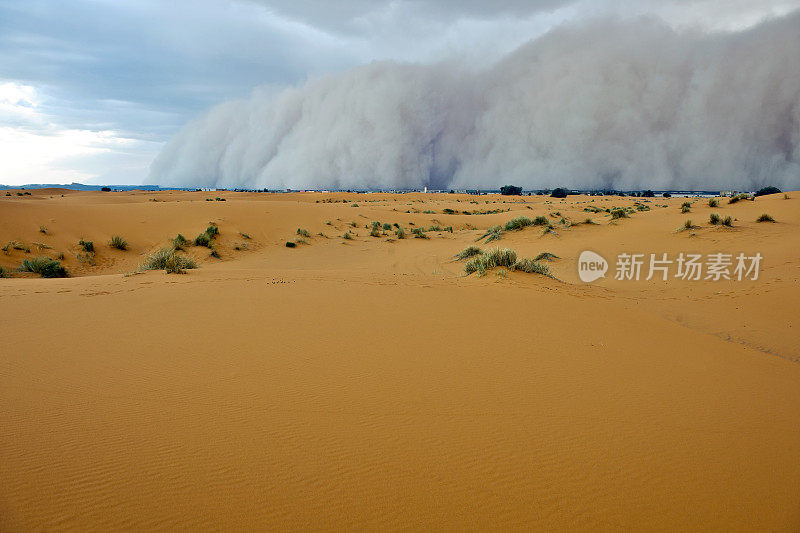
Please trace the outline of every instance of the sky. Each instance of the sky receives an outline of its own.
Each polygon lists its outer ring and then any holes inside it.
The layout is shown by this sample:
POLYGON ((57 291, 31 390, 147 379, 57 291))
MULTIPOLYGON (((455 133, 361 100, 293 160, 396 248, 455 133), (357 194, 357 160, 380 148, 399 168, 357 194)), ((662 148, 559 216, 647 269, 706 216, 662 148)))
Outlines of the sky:
POLYGON ((781 18, 800 8, 800 0, 641 0, 637 1, 591 0, 343 0, 337 1, 273 0, 0 0, 0 184, 53 183, 137 184, 146 181, 152 162, 181 127, 221 102, 248 98, 255 94, 273 93, 376 61, 386 60, 425 65, 449 60, 479 68, 496 62, 523 44, 556 28, 585 20, 654 17, 670 27, 706 33, 742 31, 769 19, 781 18))

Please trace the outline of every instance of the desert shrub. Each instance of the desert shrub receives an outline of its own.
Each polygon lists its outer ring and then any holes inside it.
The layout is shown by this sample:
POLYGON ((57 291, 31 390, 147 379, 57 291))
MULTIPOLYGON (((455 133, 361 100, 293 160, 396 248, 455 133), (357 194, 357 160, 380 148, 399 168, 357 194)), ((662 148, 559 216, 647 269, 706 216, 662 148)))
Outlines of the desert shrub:
POLYGON ((414 235, 415 238, 424 239, 429 239, 429 236, 425 234, 424 230, 421 228, 415 228, 411 230, 414 235))
POLYGON ((296 234, 302 236, 300 237, 308 238, 311 236, 310 235, 308 231, 304 229, 300 228, 298 228, 296 232, 296 234))
POLYGON ((30 272, 38 274, 45 278, 52 278, 67 277, 68 273, 67 269, 61 265, 59 261, 54 260, 47 257, 42 256, 36 258, 28 259, 24 259, 19 269, 22 272, 30 272))
POLYGON ((430 225, 426 231, 433 232, 440 232, 444 231, 442 227, 438 225, 430 225))
POLYGON ((211 239, 215 238, 219 233, 219 230, 217 225, 213 223, 211 223, 208 227, 205 232, 211 239))
POLYGON ((667 192, 664 192, 662 195, 662 197, 666 198, 670 198, 671 196, 671 194, 667 192))
POLYGON ((48 234, 48 229, 44 226, 39 226, 39 232, 43 234, 48 234))
POLYGON ((775 222, 775 219, 770 215, 765 213, 761 215, 756 219, 756 222, 775 222))
POLYGON ((690 211, 690 207, 686 205, 683 205, 681 208, 681 212, 682 214, 689 213, 690 211))
POLYGON ((534 261, 538 262, 543 260, 552 261, 553 259, 557 259, 560 257, 556 255, 548 252, 543 252, 539 254, 534 258, 534 261))
POLYGON ((641 196, 643 197, 647 197, 651 198, 655 196, 654 192, 651 190, 647 190, 643 192, 641 196))
POLYGON ((733 226, 733 220, 731 216, 726 216, 722 221, 722 225, 724 226, 731 227, 733 226))
POLYGON ((83 264, 87 264, 94 267, 95 263, 94 255, 89 253, 79 253, 75 256, 79 262, 83 264))
POLYGON ((140 270, 166 270, 171 273, 179 273, 175 270, 192 269, 196 268, 196 264, 192 258, 178 254, 171 248, 164 247, 148 255, 140 266, 140 270), (172 272, 168 269, 172 269, 172 272))
POLYGON ((384 223, 382 226, 382 227, 384 231, 388 231, 391 230, 392 227, 391 224, 387 223, 384 223))
POLYGON ((286 247, 289 248, 294 248, 296 247, 296 243, 291 241, 287 241, 285 244, 286 247))
POLYGON ((220 259, 221 257, 217 249, 215 248, 211 248, 210 255, 210 257, 217 258, 215 259, 220 259))
POLYGON ((450 208, 446 208, 442 210, 444 214, 455 214, 458 212, 450 208))
POLYGON ((348 240, 352 240, 353 238, 349 231, 346 231, 342 236, 343 239, 348 240))
POLYGON ((625 218, 629 218, 629 216, 626 210, 622 208, 615 208, 610 211, 611 217, 612 220, 616 219, 625 218))
POLYGON ((784 194, 784 199, 787 200, 791 198, 787 195, 789 194, 784 194))
POLYGON ((406 234, 405 233, 404 229, 402 227, 398 227, 395 232, 396 235, 398 239, 404 239, 406 234))
POLYGON ((717 199, 710 199, 708 203, 709 207, 713 208, 717 208, 719 205, 719 203, 717 199))
POLYGON ((78 243, 85 252, 91 253, 95 251, 94 246, 92 241, 86 241, 82 239, 78 243))
POLYGON ((203 232, 196 237, 193 242, 195 246, 201 246, 210 247, 212 238, 207 232, 203 232))
POLYGON ((782 191, 776 187, 772 186, 768 186, 760 189, 753 195, 756 197, 765 195, 781 193, 782 191))
POLYGON ((357 223, 354 221, 350 223, 350 226, 354 228, 357 227, 357 223))
POLYGON ((597 225, 597 223, 593 221, 593 219, 589 217, 587 217, 583 222, 584 224, 591 225, 597 225))
POLYGON ((484 253, 484 255, 488 260, 492 267, 499 266, 511 268, 515 265, 517 258, 516 252, 510 249, 505 248, 503 249, 496 248, 484 253))
POLYGON ((65 258, 65 254, 62 252, 61 252, 57 255, 57 259, 61 261, 63 261, 65 258))
POLYGON ((181 250, 188 244, 188 240, 181 234, 179 234, 172 240, 173 248, 173 249, 177 250, 181 249, 181 250))
POLYGON ((722 219, 721 219, 720 215, 716 213, 712 213, 709 217, 709 220, 710 224, 714 225, 718 225, 720 224, 722 219))
POLYGON ((534 273, 549 276, 551 275, 550 270, 548 265, 530 259, 522 258, 515 263, 514 270, 519 270, 528 273, 534 273))
POLYGON ((512 219, 505 224, 504 229, 506 231, 521 230, 526 227, 533 225, 533 221, 527 217, 523 216, 519 216, 512 219))
POLYGON ((3 278, 8 277, 8 273, 1 265, 0 267, 0 278, 3 278))
POLYGON ((116 235, 111 238, 109 242, 109 246, 116 249, 123 250, 127 250, 128 244, 121 236, 116 235))
POLYGON ((736 195, 735 195, 730 198, 728 204, 732 204, 736 203, 741 200, 746 200, 751 198, 747 195, 743 193, 740 194, 736 195))
POLYGON ((693 225, 692 221, 688 218, 684 223, 681 229, 684 230, 689 230, 694 229, 698 226, 693 225))
POLYGON ((369 235, 373 237, 381 237, 381 231, 377 228, 373 227, 371 230, 369 235))
POLYGON ((496 225, 488 228, 485 234, 477 239, 477 242, 485 238, 487 243, 496 240, 500 240, 503 235, 503 230, 500 225, 496 225))
POLYGON ((456 258, 460 260, 467 259, 472 257, 483 253, 479 247, 475 246, 469 246, 463 250, 456 255, 456 258))
POLYGON ((568 196, 569 192, 566 188, 560 187, 553 190, 550 196, 554 198, 565 198, 568 196))

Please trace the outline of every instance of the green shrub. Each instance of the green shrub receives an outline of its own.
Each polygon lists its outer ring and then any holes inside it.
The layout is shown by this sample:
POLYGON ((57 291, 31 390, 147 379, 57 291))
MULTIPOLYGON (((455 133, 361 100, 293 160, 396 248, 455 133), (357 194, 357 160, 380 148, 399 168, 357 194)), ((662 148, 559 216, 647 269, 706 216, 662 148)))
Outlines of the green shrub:
POLYGON ((533 223, 534 226, 549 226, 550 224, 549 220, 544 216, 541 216, 541 215, 534 218, 533 223))
POLYGON ((219 233, 219 230, 217 225, 213 223, 211 223, 205 232, 211 239, 215 238, 219 233))
POLYGON ((221 258, 219 253, 215 248, 211 248, 210 256, 214 258, 219 259, 221 258))
POLYGON ((765 213, 761 215, 756 219, 756 222, 775 222, 774 218, 768 214, 765 213))
POLYGON ((415 228, 411 230, 414 235, 415 238, 424 239, 429 239, 429 236, 425 234, 424 230, 421 228, 415 228))
POLYGON ((78 243, 85 252, 91 253, 95 251, 94 246, 92 241, 86 241, 82 239, 78 243))
POLYGON ((681 213, 684 214, 690 212, 690 206, 685 203, 681 208, 681 213))
POLYGON ((469 246, 463 250, 456 255, 456 258, 460 260, 467 259, 472 257, 483 253, 479 247, 475 246, 469 246))
POLYGON ((552 276, 548 265, 529 259, 523 258, 516 262, 514 266, 514 270, 519 270, 528 273, 534 273, 548 276, 552 276))
POLYGON ((782 191, 776 187, 772 186, 768 186, 760 189, 753 195, 756 197, 765 195, 781 193, 782 191))
POLYGON ((287 241, 285 244, 286 247, 289 248, 294 248, 296 247, 296 243, 291 241, 287 241))
POLYGON ((382 227, 384 231, 388 231, 391 230, 392 227, 391 224, 387 223, 384 223, 382 227))
POLYGON ((252 239, 252 238, 249 234, 241 232, 239 232, 240 236, 245 239, 252 239))
POLYGON ((398 227, 395 232, 396 235, 398 239, 404 239, 406 234, 405 235, 405 231, 402 227, 398 227))
POLYGON ((349 231, 348 231, 344 233, 342 237, 346 240, 352 240, 353 238, 349 231))
POLYGON ((0 278, 3 278, 8 277, 8 273, 1 265, 0 267, 0 278))
POLYGON ((369 235, 373 237, 381 237, 381 232, 380 230, 376 228, 372 228, 369 235))
POLYGON ((590 217, 587 217, 583 222, 584 224, 589 225, 597 225, 597 223, 593 221, 590 217))
POLYGON ((539 254, 534 258, 534 261, 538 262, 543 260, 552 261, 553 259, 557 259, 560 257, 556 255, 548 252, 543 252, 539 254))
POLYGON ((110 247, 121 250, 127 250, 128 244, 121 236, 116 235, 111 238, 109 245, 110 247))
POLYGON ((172 241, 173 249, 178 250, 182 250, 188 244, 188 240, 181 234, 178 234, 172 241))
POLYGON ((710 224, 714 225, 718 225, 720 224, 722 219, 721 219, 720 215, 716 213, 712 213, 709 217, 709 220, 710 224))
POLYGON ((210 247, 212 238, 207 232, 203 232, 197 236, 194 240, 194 246, 201 246, 210 247))
POLYGON ((616 219, 625 218, 629 218, 629 216, 626 210, 622 208, 615 208, 610 211, 611 217, 612 220, 616 219))
POLYGON ((719 205, 719 203, 717 199, 710 199, 708 203, 709 207, 713 208, 717 208, 719 205))
POLYGON ((296 234, 301 236, 302 237, 309 238, 310 236, 309 232, 307 230, 300 228, 298 228, 296 232, 296 234))
POLYGON ((512 219, 505 224, 504 229, 506 231, 522 230, 526 227, 534 224, 532 220, 527 217, 523 216, 519 216, 512 219))
POLYGON ((477 242, 485 238, 487 243, 496 240, 500 240, 503 235, 503 230, 501 226, 497 225, 488 228, 485 234, 477 239, 477 242))
POLYGON ((196 264, 191 257, 178 254, 171 248, 164 247, 148 255, 145 259, 144 263, 140 266, 140 270, 164 270, 170 273, 181 273, 185 269, 192 269, 196 268, 196 264))
POLYGON ((733 227, 733 220, 731 216, 726 216, 722 221, 722 225, 725 226, 729 227, 733 227))
POLYGON ((697 226, 693 225, 692 221, 688 218, 684 223, 681 229, 682 230, 689 230, 697 228, 697 226))
POLYGON ((43 256, 35 258, 23 260, 19 270, 22 272, 30 272, 39 274, 44 278, 51 278, 68 277, 68 270, 60 264, 60 262, 43 256))
POLYGON ((48 234, 48 230, 47 228, 43 226, 39 226, 39 232, 43 234, 48 234))

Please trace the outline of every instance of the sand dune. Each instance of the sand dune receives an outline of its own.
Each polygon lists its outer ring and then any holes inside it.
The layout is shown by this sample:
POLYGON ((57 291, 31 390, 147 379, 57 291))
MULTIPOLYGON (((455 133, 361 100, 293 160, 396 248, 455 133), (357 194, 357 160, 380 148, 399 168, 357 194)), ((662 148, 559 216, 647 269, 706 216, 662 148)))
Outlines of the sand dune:
POLYGON ((800 193, 781 194, 710 208, 702 198, 681 214, 682 198, 521 197, 405 194, 132 192, 110 193, 40 190, 26 196, 0 194, 0 244, 16 242, 0 255, 0 267, 15 269, 25 257, 63 255, 70 279, 43 279, 27 273, 0 280, 0 406, 0 530, 344 529, 747 530, 796 531, 800 526, 800 323, 800 193), (619 253, 760 253, 765 258, 757 281, 614 280, 614 271, 591 285, 578 280, 577 257, 588 248, 611 260, 619 253), (500 270, 468 277, 453 256, 493 226, 519 216, 547 216, 556 232, 529 227, 487 245, 513 248, 522 258, 553 252, 552 277, 500 270), (155 271, 130 276, 146 256, 180 233, 191 240, 212 222, 219 226, 218 260, 204 247, 188 246, 200 267, 181 276, 155 271), (638 201, 650 208, 615 221, 586 207, 631 206, 638 201), (369 236, 371 221, 402 225, 409 233, 404 240, 369 236), (95 242, 94 264, 79 260, 81 238, 95 242), (415 240, 409 230, 433 225, 452 228, 415 240), (709 225, 710 213, 735 218, 732 228, 709 225), (106 243, 115 234, 128 240, 129 250, 114 250, 106 243), (309 231, 307 242, 287 249, 299 227, 309 231), (443 209, 500 212, 468 215, 443 213, 443 209), (561 224, 561 218, 578 222, 590 216, 598 225, 561 224), (676 232, 688 217, 700 228, 676 232), (756 223, 762 212, 774 216, 776 223, 756 223))

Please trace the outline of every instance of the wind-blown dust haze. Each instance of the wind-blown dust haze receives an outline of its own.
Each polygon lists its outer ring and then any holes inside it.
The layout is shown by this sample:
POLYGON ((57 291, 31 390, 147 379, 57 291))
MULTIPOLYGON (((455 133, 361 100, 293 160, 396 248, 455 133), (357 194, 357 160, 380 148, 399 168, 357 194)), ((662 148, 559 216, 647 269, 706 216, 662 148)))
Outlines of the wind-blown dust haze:
POLYGON ((430 65, 377 62, 276 92, 257 91, 247 100, 224 102, 184 127, 166 146, 151 166, 150 182, 168 186, 267 188, 494 188, 509 182, 530 189, 555 187, 637 189, 752 189, 769 183, 787 189, 800 189, 800 12, 736 33, 681 32, 649 18, 632 21, 605 20, 558 28, 526 44, 484 69, 448 61, 430 65))

